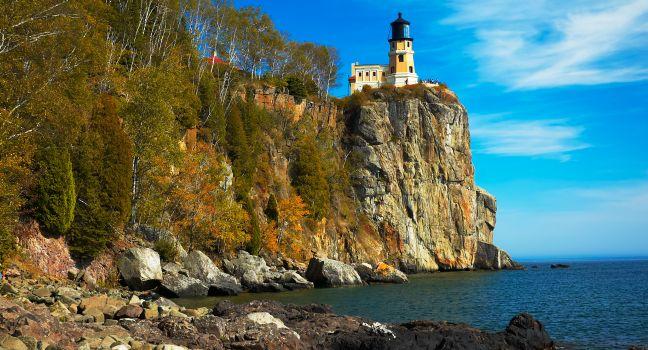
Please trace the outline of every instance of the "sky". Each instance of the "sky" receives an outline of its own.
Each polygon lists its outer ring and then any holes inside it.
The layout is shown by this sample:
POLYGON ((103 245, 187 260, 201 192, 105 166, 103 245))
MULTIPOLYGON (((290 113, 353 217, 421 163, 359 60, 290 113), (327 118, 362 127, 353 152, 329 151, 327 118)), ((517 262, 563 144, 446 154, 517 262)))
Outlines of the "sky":
POLYGON ((239 6, 260 6, 292 40, 315 42, 336 47, 341 57, 340 85, 331 92, 338 97, 348 94, 347 80, 352 62, 387 63, 389 24, 401 12, 412 24, 416 70, 421 78, 441 80, 457 93, 468 111, 477 184, 497 197, 498 207, 495 243, 517 258, 554 257, 648 257, 648 0, 562 1, 474 0, 440 1, 418 0, 349 0, 345 1, 237 0, 239 6))

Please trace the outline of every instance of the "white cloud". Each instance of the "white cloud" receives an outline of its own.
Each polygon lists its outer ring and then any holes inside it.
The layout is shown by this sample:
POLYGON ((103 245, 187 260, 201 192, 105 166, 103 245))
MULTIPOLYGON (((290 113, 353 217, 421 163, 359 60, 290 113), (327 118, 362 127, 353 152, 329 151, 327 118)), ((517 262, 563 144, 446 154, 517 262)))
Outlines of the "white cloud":
POLYGON ((507 156, 537 156, 557 158, 563 161, 569 160, 571 152, 587 148, 590 146, 580 140, 583 131, 583 127, 570 125, 565 120, 557 119, 549 119, 527 120, 508 119, 503 115, 472 115, 471 120, 471 134, 473 138, 476 152, 507 156))
POLYGON ((547 1, 488 0, 482 1, 458 0, 452 3, 453 14, 442 23, 474 30, 477 42, 469 50, 479 64, 479 72, 485 80, 504 84, 512 89, 529 89, 573 85, 585 85, 648 80, 648 0, 618 1, 547 1))

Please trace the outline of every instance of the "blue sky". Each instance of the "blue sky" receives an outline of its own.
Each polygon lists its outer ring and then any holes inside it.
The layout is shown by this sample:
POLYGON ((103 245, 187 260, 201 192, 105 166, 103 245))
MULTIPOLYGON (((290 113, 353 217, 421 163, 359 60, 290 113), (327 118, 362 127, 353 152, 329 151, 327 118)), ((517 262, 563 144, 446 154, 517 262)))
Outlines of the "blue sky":
POLYGON ((648 0, 602 1, 547 1, 487 0, 479 1, 379 0, 323 1, 243 0, 236 4, 260 6, 293 40, 312 41, 337 47, 341 56, 342 72, 339 86, 333 92, 337 97, 347 94, 346 80, 352 62, 378 63, 387 62, 388 25, 400 10, 412 23, 416 68, 421 77, 444 81, 457 93, 469 112, 477 183, 498 197, 498 220, 494 241, 516 257, 648 256, 648 0))

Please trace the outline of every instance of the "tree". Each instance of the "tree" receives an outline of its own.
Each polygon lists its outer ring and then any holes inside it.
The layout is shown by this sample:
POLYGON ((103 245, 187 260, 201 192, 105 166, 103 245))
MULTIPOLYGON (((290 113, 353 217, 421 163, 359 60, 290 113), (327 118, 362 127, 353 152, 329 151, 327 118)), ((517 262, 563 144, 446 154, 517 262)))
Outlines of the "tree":
POLYGON ((67 146, 60 146, 55 143, 51 143, 38 150, 35 171, 38 177, 35 192, 34 212, 37 219, 46 232, 56 235, 62 235, 67 232, 74 218, 76 198, 75 182, 69 152, 67 146))
POLYGON ((305 86, 303 81, 299 78, 294 76, 289 76, 286 81, 289 94, 295 98, 295 103, 300 103, 307 95, 305 86))
POLYGON ((305 135, 296 145, 296 158, 292 166, 293 178, 293 183, 300 195, 308 205, 314 218, 320 219, 328 215, 330 208, 330 190, 327 173, 319 146, 315 137, 311 135, 305 135))
POLYGON ((302 238, 303 231, 302 222, 309 213, 306 205, 300 196, 292 196, 287 198, 280 200, 278 204, 278 210, 279 216, 277 226, 278 233, 277 238, 277 244, 280 250, 290 257, 298 257, 304 245, 302 238))
POLYGON ((119 228, 123 225, 129 213, 130 205, 130 193, 129 188, 131 181, 132 145, 120 124, 116 111, 114 100, 111 96, 103 95, 98 102, 87 129, 82 135, 75 157, 75 168, 78 198, 76 216, 68 237, 72 253, 77 256, 86 258, 96 256, 115 238, 119 228))
POLYGON ((239 197, 243 198, 248 192, 252 185, 254 166, 252 157, 252 153, 243 122, 240 109, 238 107, 233 109, 228 115, 227 124, 227 143, 228 157, 232 160, 233 170, 235 177, 235 191, 239 197))
POLYGON ((232 193, 222 187, 225 169, 223 159, 217 156, 214 147, 200 142, 194 150, 189 150, 184 158, 178 173, 171 177, 171 181, 167 211, 170 213, 172 228, 179 233, 190 249, 200 249, 214 253, 221 253, 233 250, 240 247, 250 240, 249 235, 245 232, 249 218, 246 212, 232 197, 232 193))
POLYGON ((11 118, 8 112, 0 109, 0 264, 14 251, 15 239, 13 232, 14 227, 18 221, 20 209, 24 202, 22 192, 32 178, 28 167, 33 151, 32 134, 28 129, 24 129, 19 118, 11 118))
POLYGON ((133 150, 131 194, 131 224, 153 220, 161 215, 161 207, 156 208, 149 206, 147 211, 139 211, 139 207, 143 202, 149 204, 157 202, 155 198, 160 192, 156 186, 157 182, 153 180, 152 175, 169 173, 172 165, 180 155, 177 141, 179 137, 179 126, 171 103, 177 82, 163 67, 141 68, 135 72, 129 83, 129 91, 133 97, 125 105, 122 112, 127 132, 133 143, 133 150))

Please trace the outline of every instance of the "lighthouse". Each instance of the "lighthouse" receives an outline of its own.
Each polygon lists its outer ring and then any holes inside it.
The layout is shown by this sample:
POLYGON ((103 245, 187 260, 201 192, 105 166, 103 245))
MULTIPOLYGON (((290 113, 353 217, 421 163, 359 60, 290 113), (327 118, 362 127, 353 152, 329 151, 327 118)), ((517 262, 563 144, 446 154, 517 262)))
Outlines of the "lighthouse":
POLYGON ((349 79, 349 87, 350 93, 362 90, 364 86, 368 86, 372 88, 377 88, 384 85, 392 85, 398 87, 408 85, 417 84, 419 80, 414 64, 414 59, 413 40, 410 30, 410 22, 406 20, 402 17, 402 13, 398 13, 398 18, 390 24, 391 28, 390 36, 388 41, 389 45, 388 58, 389 56, 389 64, 367 64, 353 63, 351 67, 351 75, 349 79))
POLYGON ((410 22, 406 20, 402 17, 402 13, 398 13, 398 18, 391 23, 391 37, 388 41, 390 46, 389 57, 389 73, 387 76, 387 83, 396 86, 400 86, 418 83, 418 76, 415 71, 414 62, 413 38, 410 33, 410 22))

